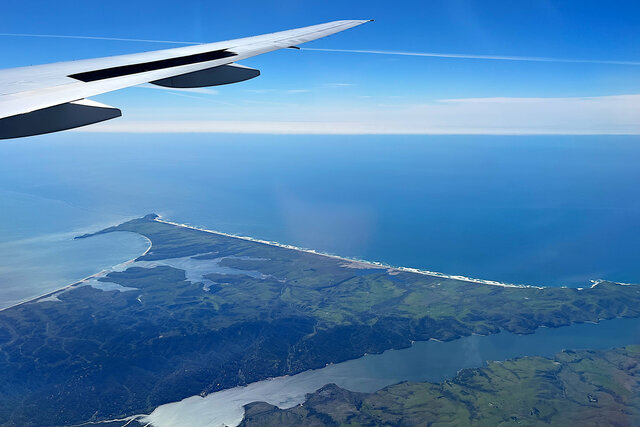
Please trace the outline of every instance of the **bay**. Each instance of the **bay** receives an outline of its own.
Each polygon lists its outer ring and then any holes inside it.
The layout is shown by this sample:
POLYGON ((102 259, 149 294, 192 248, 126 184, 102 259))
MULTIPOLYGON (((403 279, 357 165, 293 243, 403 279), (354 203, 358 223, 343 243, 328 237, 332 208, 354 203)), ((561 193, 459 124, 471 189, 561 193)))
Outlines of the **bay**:
POLYGON ((0 214, 0 228, 2 239, 0 243, 0 310, 21 302, 56 290, 94 274, 136 257, 143 253, 149 247, 149 241, 140 235, 125 232, 96 236, 89 239, 74 240, 75 237, 98 227, 106 226, 114 221, 122 221, 127 217, 98 215, 54 200, 6 191, 0 191, 3 209, 0 214))
POLYGON ((550 357, 564 349, 597 349, 617 347, 633 344, 640 344, 640 319, 614 319, 597 324, 589 323, 560 328, 542 328, 529 335, 520 335, 504 332, 487 336, 474 335, 447 342, 428 341, 415 343, 408 349, 390 350, 378 355, 366 355, 360 358, 291 376, 275 378, 210 394, 205 397, 195 396, 180 401, 159 406, 150 415, 139 418, 142 423, 150 423, 156 427, 187 425, 195 427, 235 426, 241 422, 244 412, 244 405, 257 401, 264 401, 284 409, 303 403, 307 393, 311 393, 331 382, 350 391, 370 392, 404 381, 424 381, 437 382, 454 377, 460 369, 483 366, 487 360, 499 361, 524 356, 541 356, 550 357))

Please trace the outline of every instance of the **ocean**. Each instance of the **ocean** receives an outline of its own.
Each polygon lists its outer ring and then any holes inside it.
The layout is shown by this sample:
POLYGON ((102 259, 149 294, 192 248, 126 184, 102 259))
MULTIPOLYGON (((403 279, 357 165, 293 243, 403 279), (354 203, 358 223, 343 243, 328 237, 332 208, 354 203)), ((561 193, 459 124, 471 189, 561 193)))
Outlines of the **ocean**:
POLYGON ((66 133, 0 143, 0 307, 52 290, 136 256, 147 248, 144 240, 135 235, 117 234, 77 242, 71 237, 153 212, 173 221, 295 245, 344 256, 510 283, 556 286, 584 286, 594 279, 640 283, 640 167, 640 136, 324 136, 191 134, 183 135, 66 133))

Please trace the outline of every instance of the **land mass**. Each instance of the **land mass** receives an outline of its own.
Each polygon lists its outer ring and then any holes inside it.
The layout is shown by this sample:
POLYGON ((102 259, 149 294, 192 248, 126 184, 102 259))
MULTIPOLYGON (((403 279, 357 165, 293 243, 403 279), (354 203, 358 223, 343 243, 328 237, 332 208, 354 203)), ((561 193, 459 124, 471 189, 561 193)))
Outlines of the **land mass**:
POLYGON ((526 335, 539 327, 559 327, 574 323, 640 315, 640 286, 601 282, 583 289, 505 286, 348 260, 163 222, 154 214, 105 229, 98 233, 125 231, 138 233, 150 239, 152 248, 126 268, 0 312, 0 425, 65 425, 125 417, 150 411, 162 404, 282 375, 293 374, 393 348, 406 348, 415 340, 450 340, 473 334, 492 334, 503 330, 526 335))
POLYGON ((544 425, 567 426, 632 426, 640 423, 640 345, 620 349, 596 351, 563 351, 552 359, 539 357, 526 357, 503 362, 491 362, 484 368, 462 370, 455 378, 441 383, 407 382, 387 387, 375 393, 358 393, 344 390, 331 383, 309 395, 303 404, 284 410, 263 402, 257 402, 245 406, 245 417, 240 426, 246 427, 327 426, 357 427, 368 426, 429 426, 436 425, 469 426, 544 425))

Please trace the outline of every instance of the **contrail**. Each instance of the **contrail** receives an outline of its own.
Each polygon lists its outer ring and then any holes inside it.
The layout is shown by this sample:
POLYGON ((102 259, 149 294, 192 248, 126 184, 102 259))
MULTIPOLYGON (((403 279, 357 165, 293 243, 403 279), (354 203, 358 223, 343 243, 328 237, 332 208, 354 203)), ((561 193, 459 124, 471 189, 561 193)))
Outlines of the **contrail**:
MULTIPOLYGON (((531 62, 579 63, 640 66, 640 61, 605 60, 587 59, 553 58, 549 57, 508 56, 494 55, 466 54, 426 52, 391 51, 381 50, 336 49, 320 48, 308 48, 304 47, 299 50, 326 52, 336 52, 387 55, 422 57, 464 59, 493 60, 531 62)), ((54 38, 99 40, 116 41, 141 42, 170 44, 193 45, 204 44, 199 42, 141 39, 69 35, 34 34, 16 33, 0 33, 0 36, 54 38)))
POLYGON ((154 43, 179 44, 188 45, 192 45, 203 44, 198 42, 173 41, 161 40, 137 39, 125 38, 101 37, 95 36, 87 36, 65 35, 36 34, 8 33, 0 33, 0 36, 25 37, 55 38, 74 39, 104 40, 113 41, 145 42, 154 43))
POLYGON ((561 58, 539 57, 513 56, 486 55, 468 54, 442 53, 420 52, 393 51, 377 50, 362 50, 340 49, 306 48, 302 47, 301 50, 311 51, 334 52, 355 53, 404 56, 467 59, 493 60, 514 61, 537 62, 581 63, 620 65, 631 65, 636 66, 640 65, 640 61, 595 60, 589 59, 573 59, 561 58))

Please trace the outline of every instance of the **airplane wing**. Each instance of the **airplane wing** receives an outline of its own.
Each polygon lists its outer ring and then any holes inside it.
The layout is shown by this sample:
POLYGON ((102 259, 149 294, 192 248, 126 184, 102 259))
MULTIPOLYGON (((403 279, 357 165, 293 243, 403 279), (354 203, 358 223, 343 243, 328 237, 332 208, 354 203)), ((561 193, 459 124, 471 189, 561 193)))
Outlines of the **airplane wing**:
POLYGON ((88 125, 121 116, 121 110, 87 99, 88 97, 144 83, 151 83, 162 86, 179 88, 212 86, 239 82, 258 76, 260 71, 236 64, 240 60, 276 50, 290 47, 327 36, 369 22, 365 20, 342 20, 285 31, 227 41, 133 54, 0 70, 0 139, 12 138, 42 134, 88 125))

